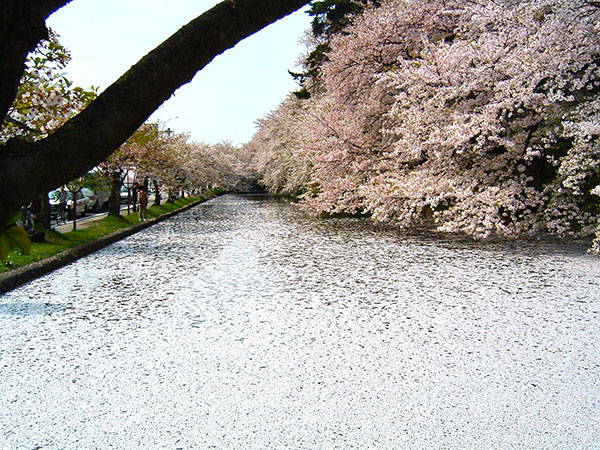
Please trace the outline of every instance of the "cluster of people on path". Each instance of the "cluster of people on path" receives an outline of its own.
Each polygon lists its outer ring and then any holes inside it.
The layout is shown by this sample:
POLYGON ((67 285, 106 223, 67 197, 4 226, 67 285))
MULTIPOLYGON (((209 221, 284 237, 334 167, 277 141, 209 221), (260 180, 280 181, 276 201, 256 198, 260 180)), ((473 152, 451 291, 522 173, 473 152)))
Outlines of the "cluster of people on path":
POLYGON ((34 217, 41 212, 41 199, 38 198, 32 202, 29 202, 21 208, 21 221, 23 228, 29 235, 32 242, 43 242, 45 239, 45 232, 36 231, 34 228, 34 217))
MULTIPOLYGON (((32 202, 29 202, 21 208, 21 223, 23 227, 30 235, 34 242, 40 242, 44 240, 44 233, 35 231, 34 228, 34 219, 41 211, 41 198, 38 198, 32 202)), ((146 187, 135 183, 132 189, 133 205, 134 212, 139 211, 139 221, 146 221, 148 217, 147 213, 148 201, 148 191, 146 187)), ((61 187, 57 198, 58 202, 57 223, 62 220, 66 224, 68 194, 64 187, 61 187)))

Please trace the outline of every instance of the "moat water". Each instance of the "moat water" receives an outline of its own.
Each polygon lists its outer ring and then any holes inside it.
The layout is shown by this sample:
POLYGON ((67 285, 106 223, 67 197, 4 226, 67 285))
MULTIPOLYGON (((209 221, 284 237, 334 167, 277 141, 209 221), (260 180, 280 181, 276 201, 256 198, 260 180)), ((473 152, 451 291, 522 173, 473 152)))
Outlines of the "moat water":
POLYGON ((288 204, 265 197, 232 195, 216 198, 6 294, 0 295, 0 449, 134 449, 256 448, 339 449, 600 448, 600 259, 586 254, 586 247, 575 244, 523 243, 474 243, 467 240, 376 228, 359 219, 313 219, 288 204))

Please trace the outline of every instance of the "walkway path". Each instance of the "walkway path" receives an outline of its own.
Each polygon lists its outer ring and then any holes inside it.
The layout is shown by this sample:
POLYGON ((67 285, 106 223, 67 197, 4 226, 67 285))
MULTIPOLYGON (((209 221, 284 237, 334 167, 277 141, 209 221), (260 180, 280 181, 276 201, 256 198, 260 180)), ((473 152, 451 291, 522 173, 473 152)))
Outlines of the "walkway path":
MULTIPOLYGON (((92 215, 85 216, 77 219, 77 229, 83 229, 88 227, 92 225, 96 222, 103 219, 107 216, 108 212, 102 212, 100 213, 95 213, 92 215)), ((52 228, 57 231, 61 233, 65 233, 69 232, 73 230, 73 221, 68 221, 68 222, 53 226, 52 228)), ((126 205, 121 207, 121 212, 126 211, 127 209, 126 205)))

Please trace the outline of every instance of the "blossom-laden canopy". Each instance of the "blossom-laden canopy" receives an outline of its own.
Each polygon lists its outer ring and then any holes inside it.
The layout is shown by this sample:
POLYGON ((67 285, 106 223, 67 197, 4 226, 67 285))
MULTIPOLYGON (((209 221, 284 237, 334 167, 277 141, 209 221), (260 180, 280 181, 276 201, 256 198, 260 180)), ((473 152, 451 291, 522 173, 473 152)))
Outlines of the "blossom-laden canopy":
MULTIPOLYGON (((369 8, 353 24, 332 40, 328 60, 321 69, 325 89, 288 114, 289 104, 283 105, 277 115, 278 122, 287 121, 297 137, 283 165, 306 168, 304 206, 315 213, 364 212, 379 220, 392 220, 405 227, 431 219, 440 230, 465 232, 481 238, 492 234, 514 236, 544 232, 556 234, 591 234, 598 225, 600 206, 597 187, 600 183, 600 82, 598 71, 600 60, 600 5, 589 0, 425 1, 388 0, 377 8, 369 8)), ((257 153, 278 154, 282 142, 261 145, 257 153)), ((279 179, 274 184, 267 175, 264 183, 275 190, 289 182, 279 179)), ((267 117, 256 139, 273 119, 267 117)))

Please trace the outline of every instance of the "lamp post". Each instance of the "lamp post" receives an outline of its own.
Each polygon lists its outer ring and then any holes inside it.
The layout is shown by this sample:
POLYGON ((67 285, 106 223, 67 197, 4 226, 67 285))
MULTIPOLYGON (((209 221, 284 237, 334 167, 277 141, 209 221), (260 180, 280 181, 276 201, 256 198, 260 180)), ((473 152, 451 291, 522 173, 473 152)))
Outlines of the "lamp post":
POLYGON ((132 170, 134 169, 128 169, 127 173, 124 179, 123 184, 126 188, 128 192, 127 201, 127 213, 129 216, 130 212, 130 206, 131 190, 136 181, 136 173, 132 170))
POLYGON ((85 181, 85 177, 81 177, 75 180, 74 180, 67 184, 67 186, 73 198, 72 197, 73 216, 72 229, 74 232, 77 228, 77 206, 78 194, 84 186, 85 181))

